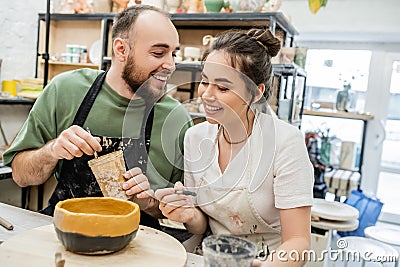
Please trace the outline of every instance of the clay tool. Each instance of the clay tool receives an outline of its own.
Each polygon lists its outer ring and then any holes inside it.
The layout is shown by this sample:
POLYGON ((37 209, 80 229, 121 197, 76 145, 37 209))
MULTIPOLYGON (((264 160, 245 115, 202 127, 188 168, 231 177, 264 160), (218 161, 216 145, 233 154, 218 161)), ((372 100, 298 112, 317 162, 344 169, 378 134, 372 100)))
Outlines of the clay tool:
POLYGON ((55 255, 55 267, 64 267, 65 263, 65 259, 63 259, 62 254, 61 252, 56 252, 55 255))
MULTIPOLYGON (((95 150, 94 152, 94 157, 97 158, 98 158, 97 152, 95 150)), ((86 127, 87 132, 90 134, 91 134, 89 127, 86 127)))
POLYGON ((194 192, 186 190, 176 190, 175 193, 178 194, 188 195, 192 196, 196 196, 198 195, 194 192))
POLYGON ((1 216, 0 219, 0 225, 7 229, 8 230, 13 230, 14 226, 9 222, 3 218, 1 216))

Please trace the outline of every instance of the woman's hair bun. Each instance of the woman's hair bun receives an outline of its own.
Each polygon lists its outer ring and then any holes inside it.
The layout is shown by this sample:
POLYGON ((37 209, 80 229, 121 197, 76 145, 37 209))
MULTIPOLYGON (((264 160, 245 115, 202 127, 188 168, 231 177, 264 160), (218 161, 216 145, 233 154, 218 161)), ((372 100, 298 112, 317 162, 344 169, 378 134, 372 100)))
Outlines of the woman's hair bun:
POLYGON ((277 55, 281 47, 281 43, 279 39, 274 36, 269 30, 259 29, 250 29, 247 33, 247 35, 255 39, 267 52, 271 57, 273 57, 277 55))

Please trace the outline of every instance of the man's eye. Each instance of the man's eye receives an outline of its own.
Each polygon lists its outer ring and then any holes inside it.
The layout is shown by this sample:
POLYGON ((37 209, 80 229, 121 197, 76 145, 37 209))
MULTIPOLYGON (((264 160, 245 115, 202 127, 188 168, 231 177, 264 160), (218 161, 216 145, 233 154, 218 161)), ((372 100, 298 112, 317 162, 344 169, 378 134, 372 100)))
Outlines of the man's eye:
POLYGON ((221 91, 227 91, 230 89, 222 86, 218 86, 218 89, 221 91))
POLYGON ((158 57, 165 55, 164 54, 164 52, 153 52, 154 55, 158 57))
POLYGON ((204 85, 208 85, 210 83, 207 81, 201 80, 200 84, 204 85))

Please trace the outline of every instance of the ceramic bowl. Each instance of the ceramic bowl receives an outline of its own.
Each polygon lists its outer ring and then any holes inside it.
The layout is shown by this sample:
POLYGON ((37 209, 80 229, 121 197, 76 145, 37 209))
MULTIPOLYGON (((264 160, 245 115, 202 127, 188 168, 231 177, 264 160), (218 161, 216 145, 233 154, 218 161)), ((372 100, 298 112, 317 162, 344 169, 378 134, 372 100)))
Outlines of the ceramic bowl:
POLYGON ((102 254, 111 253, 122 249, 135 237, 139 226, 140 216, 140 210, 137 204, 127 201, 114 198, 100 197, 89 197, 87 198, 78 198, 61 201, 56 205, 54 215, 54 225, 57 236, 66 249, 76 253, 85 254, 102 254))

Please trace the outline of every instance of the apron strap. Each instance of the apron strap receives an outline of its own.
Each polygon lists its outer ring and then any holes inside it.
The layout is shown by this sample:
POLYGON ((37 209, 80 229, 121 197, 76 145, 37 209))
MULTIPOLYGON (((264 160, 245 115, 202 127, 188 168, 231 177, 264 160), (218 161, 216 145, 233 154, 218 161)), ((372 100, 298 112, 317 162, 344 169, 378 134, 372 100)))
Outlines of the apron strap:
POLYGON ((76 114, 73 122, 72 125, 77 125, 83 127, 83 125, 94 103, 97 96, 101 89, 107 73, 107 71, 105 71, 97 76, 96 80, 94 82, 91 86, 88 92, 82 102, 76 114))
POLYGON ((146 108, 142 124, 143 126, 145 123, 145 130, 144 128, 145 136, 145 144, 147 153, 148 155, 150 147, 151 133, 153 124, 154 112, 154 105, 150 107, 152 108, 146 108), (149 109, 149 113, 147 117, 147 115, 149 109))

